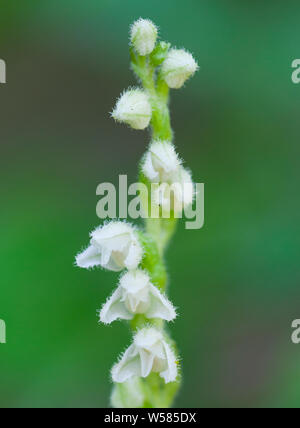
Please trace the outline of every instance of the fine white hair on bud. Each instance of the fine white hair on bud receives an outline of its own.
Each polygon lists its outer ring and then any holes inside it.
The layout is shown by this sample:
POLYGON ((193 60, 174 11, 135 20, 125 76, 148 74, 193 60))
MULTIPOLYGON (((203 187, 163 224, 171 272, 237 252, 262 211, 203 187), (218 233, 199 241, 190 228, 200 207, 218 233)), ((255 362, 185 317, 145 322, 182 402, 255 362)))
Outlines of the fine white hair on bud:
POLYGON ((117 289, 104 305, 100 313, 100 321, 106 324, 109 324, 118 319, 130 320, 137 314, 144 314, 148 319, 157 318, 170 321, 176 318, 176 311, 171 303, 150 281, 149 275, 145 272, 141 270, 129 271, 121 277, 120 283, 117 289))
POLYGON ((160 374, 160 377, 164 379, 165 383, 173 382, 176 380, 178 373, 176 358, 174 352, 163 336, 162 332, 152 327, 142 328, 135 336, 133 343, 125 352, 118 363, 112 368, 112 380, 117 383, 122 383, 136 376, 144 378, 148 377, 151 372, 156 372, 160 374))
POLYGON ((152 110, 148 95, 141 89, 137 88, 135 89, 130 89, 126 91, 122 94, 118 100, 114 109, 111 115, 116 121, 127 124, 133 128, 133 129, 142 130, 148 127, 152 116, 152 110))
POLYGON ((91 235, 90 246, 83 252, 76 257, 76 263, 78 267, 87 268, 91 268, 97 266, 101 266, 106 269, 113 271, 120 271, 124 269, 136 269, 142 260, 143 254, 143 249, 139 241, 135 229, 129 224, 122 222, 114 221, 96 229, 91 235))
POLYGON ((162 182, 169 181, 171 175, 177 172, 181 165, 181 161, 177 154, 174 146, 171 142, 158 140, 153 142, 150 146, 148 151, 145 156, 142 169, 144 174, 150 181, 155 182, 162 182))
POLYGON ((193 57, 192 54, 182 49, 171 49, 168 53, 166 58, 162 65, 162 75, 167 84, 171 88, 178 89, 182 87, 187 80, 194 75, 194 74, 199 68, 197 63, 193 57))
POLYGON ((151 20, 141 18, 134 22, 131 28, 131 42, 134 47, 140 56, 144 56, 148 55, 154 50, 157 38, 158 32, 157 28, 151 20))

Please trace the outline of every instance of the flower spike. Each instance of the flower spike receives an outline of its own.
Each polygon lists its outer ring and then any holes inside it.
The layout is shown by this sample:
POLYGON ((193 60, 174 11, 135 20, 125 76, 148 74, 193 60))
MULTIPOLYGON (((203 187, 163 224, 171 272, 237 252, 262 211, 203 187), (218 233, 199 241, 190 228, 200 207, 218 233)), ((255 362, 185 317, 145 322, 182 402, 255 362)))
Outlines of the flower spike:
POLYGON ((137 212, 137 203, 144 221, 144 228, 138 230, 128 223, 114 220, 99 227, 91 233, 89 246, 75 258, 77 266, 87 269, 100 266, 108 270, 117 272, 124 271, 120 278, 118 286, 103 306, 99 314, 101 323, 110 324, 116 320, 125 320, 134 335, 132 343, 113 367, 111 373, 114 384, 111 400, 111 406, 128 408, 141 407, 171 407, 180 384, 179 367, 175 347, 164 324, 173 320, 177 317, 175 308, 165 295, 168 284, 168 277, 165 262, 165 250, 175 231, 178 218, 182 217, 182 211, 194 201, 195 188, 190 171, 183 166, 183 162, 175 150, 169 110, 169 88, 181 88, 188 79, 197 71, 198 66, 192 55, 185 50, 172 48, 170 43, 158 40, 158 29, 151 20, 139 18, 132 26, 130 33, 130 49, 131 67, 138 79, 140 87, 127 89, 118 99, 111 115, 117 122, 124 123, 134 129, 143 130, 151 125, 151 142, 139 166, 140 180, 139 187, 140 195, 131 202, 137 212), (142 188, 149 192, 141 192, 142 188))

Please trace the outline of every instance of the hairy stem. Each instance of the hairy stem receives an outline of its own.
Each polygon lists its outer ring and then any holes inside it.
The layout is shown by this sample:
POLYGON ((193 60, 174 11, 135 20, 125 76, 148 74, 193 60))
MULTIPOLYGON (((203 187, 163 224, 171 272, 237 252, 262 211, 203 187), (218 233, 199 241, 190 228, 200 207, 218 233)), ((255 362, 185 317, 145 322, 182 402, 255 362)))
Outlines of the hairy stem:
MULTIPOLYGON (((152 140, 172 141, 173 135, 170 118, 169 105, 169 88, 163 79, 160 73, 156 76, 155 67, 152 65, 149 57, 142 57, 137 55, 131 50, 132 67, 149 96, 152 108, 152 117, 151 121, 152 135, 152 140)), ((163 218, 161 214, 158 218, 151 218, 150 214, 145 221, 146 230, 145 234, 140 233, 140 239, 145 250, 145 256, 143 262, 142 267, 148 271, 151 277, 152 282, 162 291, 166 291, 168 280, 164 260, 164 254, 167 246, 176 230, 177 220, 173 215, 171 218, 163 218)), ((157 373, 153 373, 147 378, 142 380, 143 387, 146 399, 143 407, 171 407, 177 392, 180 386, 180 380, 167 384, 161 379, 157 373)), ((165 323, 160 320, 154 320, 150 323, 162 330, 167 341, 171 343, 174 348, 174 343, 170 338, 169 334, 165 331, 165 323)), ((135 330, 141 327, 145 324, 146 320, 144 316, 136 316, 131 323, 131 328, 135 330)), ((150 191, 150 183, 142 173, 140 175, 140 181, 145 183, 150 191)))

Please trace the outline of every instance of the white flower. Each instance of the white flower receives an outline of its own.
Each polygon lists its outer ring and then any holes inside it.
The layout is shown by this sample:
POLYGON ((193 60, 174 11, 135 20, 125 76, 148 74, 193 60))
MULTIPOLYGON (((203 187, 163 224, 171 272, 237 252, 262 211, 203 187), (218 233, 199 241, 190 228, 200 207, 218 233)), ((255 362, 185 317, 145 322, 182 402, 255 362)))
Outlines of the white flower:
POLYGON ((192 204, 194 196, 194 186, 191 175, 188 170, 183 167, 172 143, 165 141, 155 141, 150 147, 145 157, 142 169, 144 174, 152 183, 156 183, 161 185, 154 188, 152 194, 154 204, 159 205, 166 210, 173 210, 176 212, 181 212, 186 207, 192 204))
POLYGON ((187 79, 189 79, 198 69, 198 65, 192 55, 188 52, 182 49, 171 49, 168 53, 166 58, 162 66, 162 74, 164 79, 169 87, 172 88, 178 89, 182 87, 187 79))
POLYGON ((175 354, 167 342, 165 341, 161 332, 154 328, 150 327, 151 328, 145 328, 139 331, 134 338, 133 344, 126 350, 121 359, 112 369, 112 380, 117 383, 122 383, 135 376, 146 378, 152 372, 158 372, 165 381, 165 383, 173 382, 176 380, 178 373, 175 354))
POLYGON ((145 19, 141 18, 134 23, 131 28, 131 42, 134 47, 138 53, 142 56, 149 55, 153 51, 155 46, 158 33, 157 28, 152 21, 145 19))
POLYGON ((178 156, 172 143, 166 141, 162 141, 158 140, 153 142, 145 156, 143 167, 143 172, 148 179, 153 182, 164 182, 169 181, 172 174, 176 173, 179 169, 181 162, 178 156))
POLYGON ((86 268, 91 268, 97 266, 101 266, 109 270, 116 271, 120 271, 126 268, 129 269, 136 269, 141 261, 143 254, 143 250, 141 245, 139 242, 135 229, 129 224, 121 222, 112 222, 96 229, 92 234, 91 232, 91 244, 85 251, 77 256, 76 262, 79 267, 86 268))
POLYGON ((114 320, 121 319, 129 320, 133 318, 135 314, 144 314, 148 319, 155 318, 159 318, 168 321, 174 320, 176 316, 176 312, 173 306, 150 281, 150 279, 147 273, 141 270, 134 270, 136 271, 131 271, 122 276, 119 286, 103 307, 100 313, 100 319, 103 323, 108 324, 112 323, 114 320))
POLYGON ((114 119, 119 122, 125 123, 132 127, 133 129, 142 130, 148 127, 152 116, 152 110, 148 95, 144 91, 140 89, 129 89, 123 93, 117 102, 115 108, 111 114, 114 119))

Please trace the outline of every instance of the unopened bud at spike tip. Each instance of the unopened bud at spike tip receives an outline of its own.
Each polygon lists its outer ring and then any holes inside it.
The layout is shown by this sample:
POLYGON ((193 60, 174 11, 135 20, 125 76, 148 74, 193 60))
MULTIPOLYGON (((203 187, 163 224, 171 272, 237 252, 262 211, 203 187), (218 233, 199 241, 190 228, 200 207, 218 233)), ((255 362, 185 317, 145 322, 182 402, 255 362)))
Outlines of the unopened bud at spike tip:
POLYGON ((131 28, 131 42, 135 49, 139 55, 144 56, 148 55, 154 50, 157 38, 158 32, 157 28, 151 20, 141 18, 134 23, 131 28))

